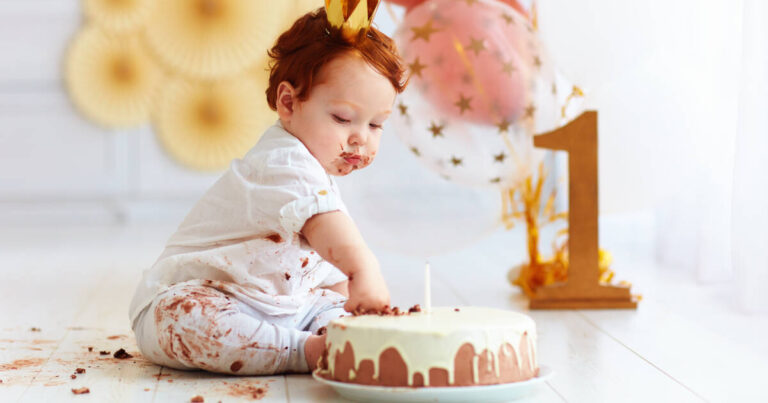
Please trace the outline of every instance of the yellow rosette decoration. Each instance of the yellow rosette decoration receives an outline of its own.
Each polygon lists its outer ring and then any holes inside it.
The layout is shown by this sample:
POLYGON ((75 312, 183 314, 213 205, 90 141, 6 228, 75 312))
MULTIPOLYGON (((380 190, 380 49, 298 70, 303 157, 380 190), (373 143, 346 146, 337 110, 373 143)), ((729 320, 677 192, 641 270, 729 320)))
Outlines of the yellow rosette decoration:
POLYGON ((95 26, 88 26, 81 31, 72 43, 67 56, 65 78, 71 98, 81 112, 93 121, 106 127, 126 127, 140 125, 149 119, 153 99, 157 86, 161 82, 162 72, 147 53, 138 37, 125 36, 107 33, 95 26))
POLYGON ((163 146, 176 160, 189 167, 202 170, 217 170, 225 168, 233 158, 242 157, 258 140, 263 131, 277 119, 277 115, 267 107, 264 92, 266 87, 252 79, 241 77, 237 79, 215 82, 194 82, 179 78, 167 84, 160 102, 160 109, 155 121, 156 130, 163 146))
POLYGON ((270 48, 284 23, 285 8, 276 6, 276 3, 262 0, 163 0, 158 3, 146 29, 146 37, 151 47, 158 56, 171 67, 189 76, 200 78, 214 78, 228 76, 241 72, 265 56, 266 50, 270 48))
POLYGON ((158 0, 83 0, 84 11, 88 19, 96 23, 103 29, 112 32, 123 33, 133 31, 142 28, 152 12, 158 0))

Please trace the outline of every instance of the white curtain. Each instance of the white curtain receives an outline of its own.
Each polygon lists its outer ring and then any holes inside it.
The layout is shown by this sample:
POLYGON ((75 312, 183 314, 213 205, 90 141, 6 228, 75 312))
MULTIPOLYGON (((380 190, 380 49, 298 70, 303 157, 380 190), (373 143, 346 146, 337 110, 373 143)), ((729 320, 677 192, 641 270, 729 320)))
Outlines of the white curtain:
POLYGON ((761 0, 743 0, 743 50, 739 104, 739 120, 735 151, 732 193, 732 247, 736 303, 738 307, 747 312, 768 312, 768 2, 761 0))
POLYGON ((692 270, 700 285, 727 284, 733 299, 727 302, 737 310, 748 313, 768 313, 768 26, 768 2, 761 0, 742 0, 740 45, 741 51, 738 85, 737 107, 738 113, 731 130, 719 134, 726 140, 718 146, 692 146, 691 155, 680 155, 680 164, 691 164, 696 167, 687 178, 694 186, 669 198, 658 210, 657 247, 658 258, 665 267, 679 267, 692 270), (707 164, 695 164, 702 160, 708 160, 707 164))

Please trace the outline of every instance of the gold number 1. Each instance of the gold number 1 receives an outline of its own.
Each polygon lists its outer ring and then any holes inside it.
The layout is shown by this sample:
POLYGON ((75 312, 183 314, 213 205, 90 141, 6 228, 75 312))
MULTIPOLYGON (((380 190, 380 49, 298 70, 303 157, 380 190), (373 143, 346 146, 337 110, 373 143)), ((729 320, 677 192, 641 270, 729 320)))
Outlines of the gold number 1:
POLYGON ((638 302, 630 296, 629 287, 599 284, 598 251, 598 174, 597 111, 586 111, 568 124, 555 130, 535 136, 534 146, 555 150, 562 150, 568 152, 569 168, 569 216, 568 239, 569 262, 567 282, 539 288, 530 302, 530 309, 636 308, 638 302))

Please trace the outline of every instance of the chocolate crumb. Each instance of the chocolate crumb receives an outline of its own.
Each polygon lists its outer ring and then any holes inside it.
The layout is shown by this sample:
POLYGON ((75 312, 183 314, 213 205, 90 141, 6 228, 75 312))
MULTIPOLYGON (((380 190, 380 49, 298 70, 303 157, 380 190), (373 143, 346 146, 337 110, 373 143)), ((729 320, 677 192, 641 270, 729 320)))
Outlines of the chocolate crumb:
POLYGON ((204 398, 202 396, 198 395, 191 398, 190 402, 195 403, 202 403, 204 402, 204 398))
POLYGON ((410 313, 421 312, 421 308, 419 304, 417 304, 410 308, 408 312, 410 313))
POLYGON ((78 377, 74 374, 73 374, 71 375, 70 376, 71 379, 75 379, 78 377))
POLYGON ((285 274, 285 278, 286 280, 290 280, 291 276, 287 271, 285 274))
POLYGON ((122 348, 121 348, 113 354, 114 358, 122 359, 126 359, 134 357, 133 356, 129 354, 122 348))
POLYGON ((324 326, 317 330, 317 335, 323 335, 327 333, 327 328, 324 326))
POLYGON ((75 372, 79 374, 85 373, 87 371, 83 368, 76 368, 75 372))
POLYGON ((75 389, 71 389, 72 393, 78 395, 82 394, 86 394, 90 393, 90 392, 89 388, 85 387, 80 387, 82 388, 75 389))
POLYGON ((252 395, 253 398, 256 399, 260 399, 264 396, 266 392, 264 388, 259 387, 259 388, 256 389, 252 395))
POLYGON ((265 238, 275 243, 279 243, 282 242, 282 238, 279 233, 274 233, 269 235, 265 238))
POLYGON ((93 347, 92 346, 88 346, 88 351, 91 352, 93 351, 93 347))
POLYGON ((110 355, 110 352, 108 351, 100 351, 99 354, 102 355, 110 355))
POLYGON ((240 370, 243 366, 243 365, 242 361, 238 361, 240 360, 233 362, 230 367, 230 369, 232 372, 236 372, 240 370))

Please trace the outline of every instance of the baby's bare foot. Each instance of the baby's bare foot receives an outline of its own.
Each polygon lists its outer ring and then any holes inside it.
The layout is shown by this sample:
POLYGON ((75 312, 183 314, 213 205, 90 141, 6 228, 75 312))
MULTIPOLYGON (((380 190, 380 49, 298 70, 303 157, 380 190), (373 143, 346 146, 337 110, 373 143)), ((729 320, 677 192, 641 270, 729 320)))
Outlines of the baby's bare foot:
POLYGON ((308 365, 310 369, 310 371, 314 371, 317 367, 319 359, 321 358, 325 349, 325 342, 326 336, 324 335, 319 336, 315 335, 312 335, 306 340, 304 348, 305 356, 308 365))

